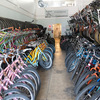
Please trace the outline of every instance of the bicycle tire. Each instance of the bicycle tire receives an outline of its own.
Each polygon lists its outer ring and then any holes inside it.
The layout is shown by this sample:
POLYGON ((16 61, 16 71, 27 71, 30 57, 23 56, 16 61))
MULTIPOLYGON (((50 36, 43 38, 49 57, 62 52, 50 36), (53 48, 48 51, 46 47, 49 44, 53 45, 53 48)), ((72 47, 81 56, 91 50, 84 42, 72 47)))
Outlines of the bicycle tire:
MULTIPOLYGON (((66 54, 65 60, 66 62, 66 60, 69 56, 71 53, 72 52, 68 52, 68 54, 66 54)), ((66 65, 66 64, 65 63, 65 65, 66 65)))
POLYGON ((90 77, 85 80, 77 87, 75 87, 74 92, 76 94, 76 96, 85 84, 86 87, 86 83, 90 80, 96 79, 96 76, 92 76, 90 77))
POLYGON ((95 82, 90 84, 81 91, 80 92, 76 97, 75 100, 80 100, 80 97, 84 94, 90 89, 95 86, 96 86, 100 85, 100 83, 99 82, 95 82))
POLYGON ((48 53, 51 57, 53 61, 53 54, 50 50, 46 49, 42 52, 48 53))
POLYGON ((24 95, 26 94, 12 94, 10 95, 9 95, 3 98, 2 100, 11 100, 15 98, 23 100, 31 100, 26 96, 24 95))
POLYGON ((22 71, 26 73, 27 72, 33 73, 36 77, 38 86, 38 89, 36 89, 37 91, 37 95, 40 89, 41 85, 40 77, 38 77, 35 75, 33 70, 31 69, 25 69, 27 70, 22 71))
POLYGON ((49 54, 45 53, 44 53, 46 57, 48 57, 49 62, 43 61, 42 58, 42 54, 40 54, 39 59, 39 64, 46 70, 50 69, 52 66, 52 59, 49 54))
MULTIPOLYGON (((29 94, 30 92, 30 96, 31 98, 29 99, 34 100, 35 100, 35 97, 30 86, 26 84, 20 83, 16 83, 14 84, 10 87, 14 88, 18 87, 17 88, 19 87, 22 88, 26 88, 24 89, 28 90, 29 94)), ((26 91, 22 91, 22 92, 26 94, 26 91)))
POLYGON ((66 60, 65 63, 66 69, 68 66, 67 67, 68 63, 70 60, 74 55, 75 54, 71 53, 66 60))
POLYGON ((76 85, 76 87, 80 85, 86 77, 88 75, 92 74, 93 72, 94 71, 90 71, 88 72, 83 76, 81 76, 76 85))
POLYGON ((32 91, 33 89, 34 96, 36 96, 36 88, 34 83, 29 79, 23 78, 18 79, 16 81, 17 83, 24 82, 29 83, 26 85, 30 84, 29 87, 31 84, 32 91))
POLYGON ((33 80, 36 88, 36 91, 38 91, 38 85, 37 80, 34 74, 29 72, 22 72, 22 75, 21 76, 25 75, 26 77, 26 75, 31 79, 32 77, 32 82, 33 80))
POLYGON ((51 47, 53 49, 53 53, 55 53, 55 46, 53 44, 49 44, 48 47, 51 47))
POLYGON ((53 49, 51 47, 47 47, 44 49, 49 50, 53 53, 53 49))
POLYGON ((77 62, 76 61, 78 61, 78 58, 76 57, 76 55, 74 55, 72 58, 71 57, 69 63, 68 63, 67 72, 72 72, 75 69, 76 66, 75 66, 75 64, 72 67, 72 65, 74 61, 77 64, 77 62), (73 67, 74 66, 74 67, 73 67))
POLYGON ((69 51, 66 55, 65 60, 66 62, 66 60, 70 55, 70 54, 74 53, 72 50, 70 53, 69 51))
MULTIPOLYGON (((81 78, 83 76, 89 71, 91 70, 88 69, 83 67, 81 69, 83 70, 79 70, 83 72, 81 73, 79 72, 80 75, 77 81, 78 82, 81 78)), ((75 86, 77 84, 76 82, 75 86)))
POLYGON ((77 75, 75 80, 74 85, 76 85, 80 77, 83 70, 84 70, 84 66, 82 65, 81 69, 79 71, 78 75, 77 75))
POLYGON ((79 67, 81 66, 79 66, 81 63, 81 58, 78 62, 80 63, 77 63, 76 67, 72 75, 71 80, 73 80, 75 76, 77 71, 79 71, 79 67))
POLYGON ((38 83, 39 89, 41 85, 41 82, 40 77, 37 71, 32 67, 26 67, 28 68, 24 68, 26 69, 22 71, 25 72, 30 72, 34 74, 36 76, 38 83))
POLYGON ((93 95, 92 96, 89 100, 98 100, 100 99, 100 94, 100 90, 98 91, 93 95), (98 98, 99 98, 99 99, 98 99, 98 98))
POLYGON ((12 89, 5 90, 3 93, 4 97, 5 96, 9 94, 15 93, 18 94, 19 92, 19 94, 23 92, 19 89, 15 89, 11 88, 12 89))

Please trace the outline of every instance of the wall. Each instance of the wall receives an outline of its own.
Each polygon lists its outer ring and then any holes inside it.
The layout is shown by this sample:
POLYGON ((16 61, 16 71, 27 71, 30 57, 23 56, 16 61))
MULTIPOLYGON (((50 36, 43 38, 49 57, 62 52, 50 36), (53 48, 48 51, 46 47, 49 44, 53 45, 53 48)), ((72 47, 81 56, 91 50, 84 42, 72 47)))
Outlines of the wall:
MULTIPOLYGON (((37 23, 40 24, 41 24, 46 27, 48 27, 48 25, 57 24, 55 23, 60 23, 62 26, 62 33, 60 34, 65 35, 66 28, 67 29, 69 29, 67 20, 68 21, 70 18, 68 17, 54 18, 45 18, 45 12, 44 8, 38 8, 36 12, 37 23)), ((58 10, 58 9, 61 10, 68 10, 68 15, 71 16, 76 10, 77 12, 77 7, 64 7, 60 8, 46 8, 46 10, 53 10, 51 9, 58 10)), ((51 35, 52 36, 53 36, 52 32, 51 35)))
POLYGON ((1 10, 0 11, 0 17, 8 18, 22 21, 32 21, 32 18, 29 17, 16 11, 12 10, 0 5, 0 9, 3 9, 1 10))
POLYGON ((89 4, 93 1, 95 0, 76 0, 76 6, 78 7, 78 11, 84 9, 82 8, 87 7, 85 6, 89 4))
MULTIPOLYGON (((56 18, 56 19, 53 18, 53 19, 52 18, 51 19, 39 19, 37 21, 38 24, 42 24, 44 27, 48 27, 50 25, 52 26, 54 24, 60 23, 62 25, 62 35, 65 35, 66 28, 68 29, 68 23, 67 22, 69 20, 69 18, 56 18)), ((51 34, 51 36, 53 36, 53 34, 50 31, 49 33, 51 34)), ((48 32, 48 31, 47 31, 48 32)))
MULTIPOLYGON (((23 3, 21 2, 21 3, 17 3, 16 0, 0 0, 0 17, 11 18, 11 19, 20 20, 20 21, 32 21, 34 18, 35 15, 34 15, 34 10, 33 9, 35 8, 33 7, 34 3, 32 1, 33 5, 28 2, 24 2, 23 3), (31 8, 32 10, 29 9, 31 8), (29 8, 28 10, 27 8, 29 8), (29 12, 29 10, 31 11, 29 12), (8 1, 10 1, 8 2, 8 1), (11 2, 10 2, 11 1, 11 2), (26 4, 27 4, 27 5, 26 4), (31 6, 30 5, 31 5, 31 6)), ((21 1, 21 0, 20 1, 21 1)))

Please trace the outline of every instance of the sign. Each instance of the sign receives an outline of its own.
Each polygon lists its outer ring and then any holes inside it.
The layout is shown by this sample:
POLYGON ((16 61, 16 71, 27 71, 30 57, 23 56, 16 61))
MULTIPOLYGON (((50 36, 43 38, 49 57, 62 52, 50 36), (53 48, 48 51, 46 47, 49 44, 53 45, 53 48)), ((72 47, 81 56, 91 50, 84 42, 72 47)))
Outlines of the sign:
POLYGON ((68 10, 46 10, 45 13, 45 18, 60 17, 68 17, 68 10))

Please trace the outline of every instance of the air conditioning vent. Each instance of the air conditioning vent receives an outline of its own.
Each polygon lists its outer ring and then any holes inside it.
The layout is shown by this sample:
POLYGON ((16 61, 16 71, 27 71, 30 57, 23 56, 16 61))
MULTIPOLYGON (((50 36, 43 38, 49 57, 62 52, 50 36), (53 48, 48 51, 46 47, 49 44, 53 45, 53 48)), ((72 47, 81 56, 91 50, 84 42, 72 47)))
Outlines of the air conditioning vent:
POLYGON ((68 10, 47 10, 49 11, 45 11, 45 18, 60 17, 68 17, 68 10))

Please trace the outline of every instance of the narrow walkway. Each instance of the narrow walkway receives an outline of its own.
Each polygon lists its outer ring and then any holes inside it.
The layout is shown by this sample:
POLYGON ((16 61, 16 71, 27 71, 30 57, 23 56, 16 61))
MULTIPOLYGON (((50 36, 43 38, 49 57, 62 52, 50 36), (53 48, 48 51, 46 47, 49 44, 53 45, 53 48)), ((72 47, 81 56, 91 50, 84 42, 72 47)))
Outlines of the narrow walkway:
POLYGON ((41 79, 41 88, 39 94, 37 98, 37 100, 74 100, 75 98, 74 99, 73 86, 72 81, 70 81, 70 73, 69 75, 66 71, 64 60, 65 60, 65 56, 66 56, 65 52, 61 51, 59 43, 59 41, 57 38, 55 42, 56 51, 54 56, 53 67, 49 70, 47 71, 43 70, 39 70, 39 72, 41 79))

